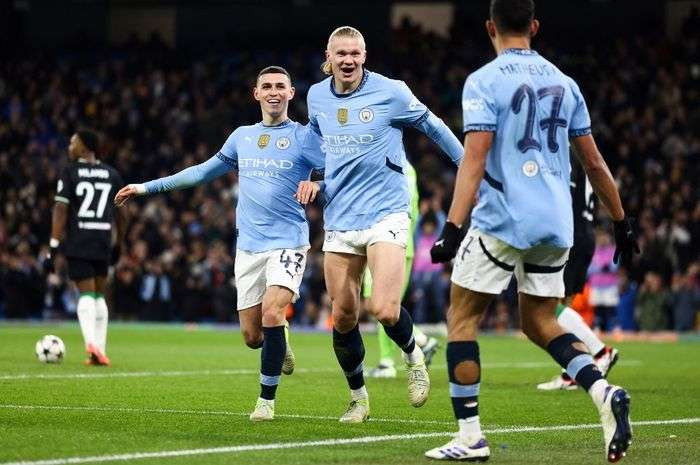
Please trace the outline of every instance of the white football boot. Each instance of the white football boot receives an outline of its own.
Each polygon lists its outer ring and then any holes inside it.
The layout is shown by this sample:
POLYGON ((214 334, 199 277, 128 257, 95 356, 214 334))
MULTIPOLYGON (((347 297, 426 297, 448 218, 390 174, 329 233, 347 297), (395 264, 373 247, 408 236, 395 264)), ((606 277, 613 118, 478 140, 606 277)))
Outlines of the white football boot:
POLYGON ((537 385, 537 389, 546 391, 561 390, 574 390, 578 388, 576 381, 567 376, 566 379, 562 374, 558 375, 550 381, 541 383, 537 385))
POLYGON ((484 462, 488 460, 490 456, 490 451, 488 441, 482 436, 476 436, 472 439, 463 440, 458 434, 457 436, 444 445, 425 452, 426 457, 436 460, 463 461, 470 462, 484 462))
POLYGON ((283 361, 282 369, 282 373, 286 375, 290 375, 293 373, 295 366, 295 356, 289 343, 289 323, 285 321, 285 329, 284 327, 286 350, 285 355, 283 361))
POLYGON ((254 411, 250 415, 250 421, 269 421, 274 419, 274 400, 269 400, 261 398, 258 398, 254 411))
POLYGON ((629 416, 630 395, 621 387, 611 385, 606 388, 603 404, 600 409, 600 417, 603 429, 605 446, 605 451, 606 457, 609 462, 616 462, 625 456, 628 448, 632 441, 632 431, 629 416))
POLYGON ((339 421, 342 423, 361 423, 367 421, 369 418, 369 402, 368 398, 362 398, 364 399, 352 400, 350 403, 345 413, 340 417, 339 421))
POLYGON ((406 363, 406 367, 408 372, 408 390, 409 400, 412 406, 416 407, 420 407, 424 405, 428 398, 430 390, 430 381, 429 376, 425 362, 425 358, 422 351, 419 349, 413 352, 419 355, 419 361, 412 363, 410 362, 407 354, 403 352, 403 357, 406 363))
POLYGON ((379 365, 371 369, 367 372, 367 376, 371 378, 394 378, 398 375, 395 366, 381 363, 379 365))

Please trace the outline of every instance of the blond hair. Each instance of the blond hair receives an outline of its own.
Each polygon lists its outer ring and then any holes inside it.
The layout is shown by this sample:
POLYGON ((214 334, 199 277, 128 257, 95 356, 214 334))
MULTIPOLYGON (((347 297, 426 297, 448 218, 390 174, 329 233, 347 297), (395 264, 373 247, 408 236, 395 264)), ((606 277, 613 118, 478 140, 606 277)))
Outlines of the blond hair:
MULTIPOLYGON (((342 37, 355 38, 359 40, 363 49, 365 48, 365 41, 363 36, 361 32, 357 29, 351 26, 342 26, 337 28, 331 33, 329 37, 327 46, 327 50, 330 50, 332 40, 337 37, 342 37)), ((321 66, 322 72, 327 75, 332 75, 332 67, 331 62, 326 59, 321 66)))

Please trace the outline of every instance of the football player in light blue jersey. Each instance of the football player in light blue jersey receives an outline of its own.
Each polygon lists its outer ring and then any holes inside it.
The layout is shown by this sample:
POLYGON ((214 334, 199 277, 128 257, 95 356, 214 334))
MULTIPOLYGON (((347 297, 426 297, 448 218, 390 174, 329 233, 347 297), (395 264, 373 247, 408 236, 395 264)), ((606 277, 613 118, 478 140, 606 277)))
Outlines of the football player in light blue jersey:
POLYGON ((253 93, 261 105, 262 121, 256 124, 237 128, 228 138, 219 152, 203 163, 188 168, 176 174, 141 184, 130 184, 117 193, 114 201, 119 205, 136 195, 151 194, 190 187, 209 181, 232 170, 237 170, 239 177, 239 200, 236 208, 237 234, 237 250, 235 260, 235 277, 241 330, 247 345, 253 349, 262 348, 260 379, 261 393, 250 419, 254 421, 274 419, 274 400, 281 373, 290 374, 294 368, 294 356, 286 340, 286 309, 299 295, 299 288, 306 264, 306 255, 309 248, 308 226, 302 204, 312 200, 318 191, 315 183, 309 183, 309 189, 297 196, 298 183, 309 178, 312 169, 323 169, 324 161, 320 139, 314 131, 289 119, 287 115, 288 103, 295 95, 290 76, 283 68, 272 66, 260 71, 253 93))
POLYGON ((420 102, 402 81, 393 80, 365 69, 366 52, 364 38, 356 28, 345 26, 335 30, 329 38, 323 70, 330 77, 310 87, 307 97, 310 125, 323 138, 326 157, 324 186, 325 258, 325 279, 332 302, 334 350, 347 379, 351 392, 351 405, 339 421, 353 423, 365 421, 369 414, 369 402, 363 374, 364 348, 357 324, 360 302, 360 289, 363 270, 368 264, 374 283, 369 310, 383 326, 387 334, 403 351, 408 370, 409 403, 418 408, 427 401, 430 384, 422 352, 414 340, 412 318, 400 305, 404 272, 407 235, 409 231, 409 192, 403 167, 406 159, 402 138, 404 128, 415 128, 426 134, 458 165, 462 159, 463 146, 446 125, 420 102))
POLYGON ((570 174, 569 145, 571 141, 595 191, 614 221, 617 250, 615 256, 627 263, 638 248, 632 221, 626 218, 615 183, 591 135, 590 120, 585 102, 575 82, 529 46, 540 25, 534 18, 534 2, 530 0, 492 0, 486 27, 498 57, 469 76, 464 87, 463 102, 465 141, 465 159, 459 169, 452 203, 446 225, 431 251, 433 262, 445 262, 455 257, 448 317, 447 357, 450 395, 460 431, 452 441, 426 452, 427 457, 442 460, 487 460, 491 452, 481 430, 478 412, 480 369, 479 347, 476 341, 479 319, 488 305, 508 284, 514 273, 517 280, 522 330, 531 340, 544 349, 590 394, 599 412, 603 428, 606 457, 613 463, 623 457, 631 441, 628 394, 620 387, 609 385, 596 366, 585 345, 573 334, 565 332, 557 322, 555 312, 558 299, 564 296, 563 271, 572 242, 573 225, 569 178, 570 174), (460 246, 460 226, 467 227, 471 212, 471 226, 460 246), (471 211, 478 191, 478 203, 471 211))

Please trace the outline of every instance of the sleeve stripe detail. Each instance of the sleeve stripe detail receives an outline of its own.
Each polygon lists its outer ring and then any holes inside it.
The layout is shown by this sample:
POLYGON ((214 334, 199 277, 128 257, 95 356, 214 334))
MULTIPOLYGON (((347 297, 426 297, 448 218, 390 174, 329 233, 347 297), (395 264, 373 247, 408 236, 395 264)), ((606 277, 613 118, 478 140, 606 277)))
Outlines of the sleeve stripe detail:
POLYGON ((55 198, 54 196, 55 201, 64 203, 68 204, 70 203, 68 199, 64 197, 56 195, 55 198))
POLYGON ((497 126, 494 124, 469 124, 465 126, 464 131, 465 133, 475 131, 477 131, 496 132, 497 126))
POLYGON ((586 135, 591 134, 591 127, 585 127, 587 128, 574 129, 570 129, 569 132, 569 136, 572 137, 578 137, 586 135))
POLYGON ((225 163, 229 166, 234 169, 238 169, 237 163, 236 163, 231 159, 227 157, 222 153, 220 152, 221 151, 217 152, 216 157, 225 163))
POLYGON ((418 119, 411 123, 414 127, 419 125, 423 123, 425 120, 429 118, 430 114, 430 110, 426 110, 418 119))

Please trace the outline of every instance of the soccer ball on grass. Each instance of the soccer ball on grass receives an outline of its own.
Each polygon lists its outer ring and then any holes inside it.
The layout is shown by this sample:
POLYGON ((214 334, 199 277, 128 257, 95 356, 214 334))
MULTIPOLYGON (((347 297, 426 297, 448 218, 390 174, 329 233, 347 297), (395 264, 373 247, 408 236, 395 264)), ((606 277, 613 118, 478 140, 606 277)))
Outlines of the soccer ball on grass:
POLYGON ((44 335, 36 344, 35 349, 36 355, 39 361, 45 363, 59 363, 63 360, 65 353, 65 346, 62 340, 58 337, 54 335, 44 335))

